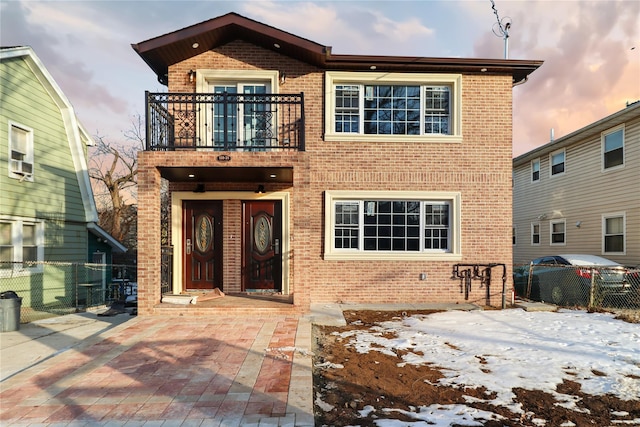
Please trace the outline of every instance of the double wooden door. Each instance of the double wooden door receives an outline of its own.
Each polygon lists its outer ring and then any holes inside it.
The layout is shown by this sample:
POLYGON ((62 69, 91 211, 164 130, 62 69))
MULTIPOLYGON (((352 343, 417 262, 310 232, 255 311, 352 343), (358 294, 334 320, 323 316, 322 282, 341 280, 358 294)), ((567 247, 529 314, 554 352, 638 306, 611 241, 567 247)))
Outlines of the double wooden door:
MULTIPOLYGON (((242 291, 282 291, 282 201, 243 201, 242 232, 242 261, 241 284, 242 291)), ((212 200, 191 200, 183 202, 183 240, 184 274, 183 281, 185 290, 207 290, 217 288, 223 291, 223 230, 222 201, 212 200)))

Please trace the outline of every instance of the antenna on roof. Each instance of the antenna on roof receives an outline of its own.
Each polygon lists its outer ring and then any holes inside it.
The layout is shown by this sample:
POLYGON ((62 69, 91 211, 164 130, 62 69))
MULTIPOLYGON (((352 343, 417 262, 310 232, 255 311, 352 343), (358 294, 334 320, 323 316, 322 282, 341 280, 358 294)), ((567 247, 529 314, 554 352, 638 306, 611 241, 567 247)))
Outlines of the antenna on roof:
POLYGON ((493 26, 492 30, 495 35, 503 38, 504 42, 504 59, 508 59, 508 44, 509 32, 511 25, 511 18, 507 16, 501 19, 495 6, 494 0, 490 0, 492 5, 492 8, 496 17, 497 21, 493 26))

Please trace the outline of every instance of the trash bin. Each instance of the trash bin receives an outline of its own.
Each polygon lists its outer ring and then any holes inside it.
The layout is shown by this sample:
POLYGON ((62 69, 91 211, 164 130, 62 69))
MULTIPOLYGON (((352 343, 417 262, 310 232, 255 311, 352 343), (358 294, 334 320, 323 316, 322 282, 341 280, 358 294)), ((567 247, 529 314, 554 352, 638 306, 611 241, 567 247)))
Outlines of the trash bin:
POLYGON ((0 332, 19 331, 20 323, 20 315, 22 298, 17 295, 14 291, 7 291, 0 293, 0 332))

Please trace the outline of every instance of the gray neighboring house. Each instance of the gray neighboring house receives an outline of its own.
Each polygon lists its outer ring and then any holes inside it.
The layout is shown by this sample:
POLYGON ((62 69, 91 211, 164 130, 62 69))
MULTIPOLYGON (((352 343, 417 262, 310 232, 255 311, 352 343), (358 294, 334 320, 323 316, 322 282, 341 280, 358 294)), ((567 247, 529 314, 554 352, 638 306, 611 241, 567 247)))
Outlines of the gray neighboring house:
POLYGON ((624 109, 518 157, 513 160, 513 265, 528 263, 532 259, 545 255, 568 253, 579 253, 599 255, 625 265, 635 266, 640 264, 640 101, 629 105, 624 109))

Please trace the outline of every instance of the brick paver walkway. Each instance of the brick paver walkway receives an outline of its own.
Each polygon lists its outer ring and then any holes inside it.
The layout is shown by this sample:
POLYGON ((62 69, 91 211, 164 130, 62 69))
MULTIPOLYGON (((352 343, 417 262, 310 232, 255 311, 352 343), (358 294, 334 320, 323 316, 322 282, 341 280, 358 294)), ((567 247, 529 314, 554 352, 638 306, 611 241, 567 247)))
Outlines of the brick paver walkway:
POLYGON ((174 318, 148 317, 137 318, 106 333, 102 340, 61 353, 0 383, 0 425, 74 426, 144 426, 312 426, 312 383, 310 350, 311 332, 309 322, 301 318, 285 315, 249 319, 241 317, 174 318))

